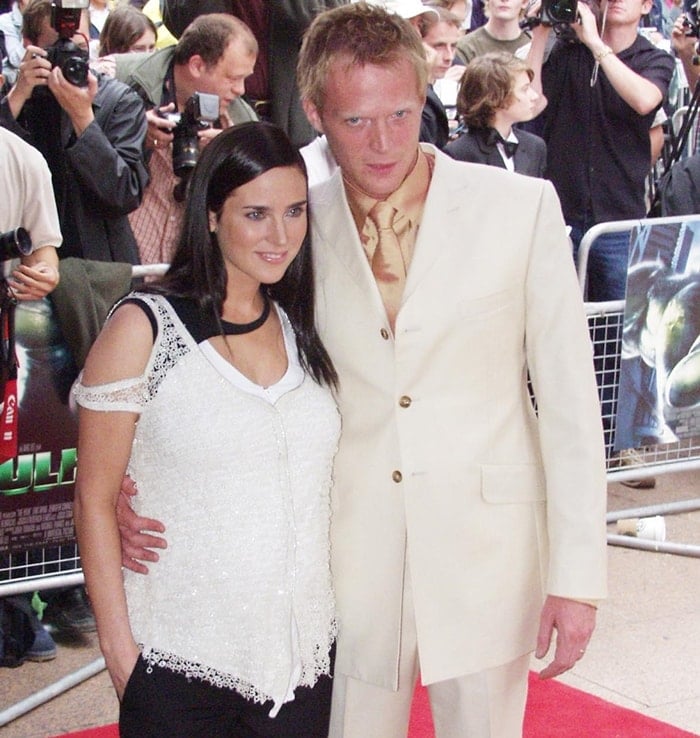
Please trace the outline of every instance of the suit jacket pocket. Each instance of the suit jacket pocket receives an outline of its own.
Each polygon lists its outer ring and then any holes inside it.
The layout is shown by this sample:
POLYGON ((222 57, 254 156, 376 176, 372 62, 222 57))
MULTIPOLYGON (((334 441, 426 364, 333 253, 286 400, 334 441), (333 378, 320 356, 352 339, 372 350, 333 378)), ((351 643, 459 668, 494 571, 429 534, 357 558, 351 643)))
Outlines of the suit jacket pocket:
POLYGON ((545 501, 545 481, 543 469, 539 466, 534 464, 515 464, 511 465, 481 465, 481 484, 482 496, 485 501, 494 504, 534 503, 545 501))

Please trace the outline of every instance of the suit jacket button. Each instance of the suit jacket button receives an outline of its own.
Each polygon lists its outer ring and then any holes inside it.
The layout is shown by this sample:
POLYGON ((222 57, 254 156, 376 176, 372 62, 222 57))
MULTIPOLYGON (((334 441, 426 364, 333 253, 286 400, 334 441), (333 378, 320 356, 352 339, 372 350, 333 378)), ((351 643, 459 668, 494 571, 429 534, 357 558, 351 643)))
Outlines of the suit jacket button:
POLYGON ((392 480, 396 483, 400 483, 402 480, 402 474, 400 471, 396 470, 392 472, 392 480))
POLYGON ((381 337, 385 340, 388 340, 390 335, 388 331, 384 328, 382 328, 380 332, 381 337))
POLYGON ((405 408, 411 407, 410 406, 412 402, 411 398, 405 395, 400 398, 399 403, 400 407, 405 408))

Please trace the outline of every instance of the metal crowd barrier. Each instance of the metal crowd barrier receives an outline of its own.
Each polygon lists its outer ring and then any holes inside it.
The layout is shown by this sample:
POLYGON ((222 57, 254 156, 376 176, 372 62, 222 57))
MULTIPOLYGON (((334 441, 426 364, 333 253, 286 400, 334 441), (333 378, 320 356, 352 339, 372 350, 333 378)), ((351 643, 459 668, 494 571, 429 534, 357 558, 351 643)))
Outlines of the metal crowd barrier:
MULTIPOLYGON (((624 322, 625 300, 608 302, 586 303, 585 307, 592 340, 598 359, 598 365, 596 370, 599 392, 607 400, 600 404, 605 436, 607 475, 609 483, 700 469, 700 435, 669 443, 663 443, 635 448, 635 454, 622 459, 615 451, 614 444, 619 396, 619 382, 622 354, 622 334, 624 322)), ((604 233, 630 231, 636 226, 655 225, 685 226, 689 223, 700 224, 700 216, 687 216, 652 219, 620 221, 598 224, 587 231, 580 244, 577 263, 580 288, 585 296, 588 257, 596 239, 604 233)), ((700 557, 700 546, 666 541, 652 541, 610 533, 607 541, 611 545, 696 557, 700 557)), ((700 497, 680 502, 652 504, 642 507, 608 513, 607 522, 614 523, 621 519, 683 513, 700 509, 700 497)), ((647 490, 645 499, 650 498, 647 490)))

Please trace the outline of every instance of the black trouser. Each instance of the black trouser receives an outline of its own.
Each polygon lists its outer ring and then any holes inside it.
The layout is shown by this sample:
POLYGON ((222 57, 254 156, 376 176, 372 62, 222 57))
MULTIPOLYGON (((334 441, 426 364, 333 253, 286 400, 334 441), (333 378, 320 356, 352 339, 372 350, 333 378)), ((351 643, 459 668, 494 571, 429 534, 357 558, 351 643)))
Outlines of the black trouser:
POLYGON ((293 701, 284 704, 275 719, 268 716, 273 702, 258 704, 247 700, 233 690, 219 688, 197 679, 188 679, 185 675, 155 666, 147 673, 148 666, 140 656, 127 684, 120 709, 119 729, 121 738, 298 738, 327 738, 329 725, 332 681, 329 676, 322 676, 313 687, 297 687, 293 701))

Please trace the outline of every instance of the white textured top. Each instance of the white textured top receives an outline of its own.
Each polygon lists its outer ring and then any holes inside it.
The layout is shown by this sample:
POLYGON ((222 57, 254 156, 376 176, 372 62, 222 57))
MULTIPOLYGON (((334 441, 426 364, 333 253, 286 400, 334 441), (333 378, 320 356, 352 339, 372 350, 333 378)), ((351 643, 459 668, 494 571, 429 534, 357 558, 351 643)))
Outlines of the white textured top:
POLYGON ((293 332, 286 316, 280 309, 290 367, 280 383, 290 389, 279 394, 246 391, 239 377, 231 377, 197 345, 166 299, 159 296, 134 293, 155 313, 158 327, 154 348, 143 376, 97 387, 75 386, 76 401, 87 409, 140 412, 128 470, 140 490, 135 502, 136 511, 164 521, 169 546, 147 576, 124 572, 131 628, 148 662, 191 675, 259 702, 273 699, 273 717, 298 685, 314 685, 319 675, 329 672, 329 650, 335 635, 334 607, 329 565, 329 495, 332 465, 341 423, 331 393, 302 372, 300 383, 288 380, 297 365, 293 332))

